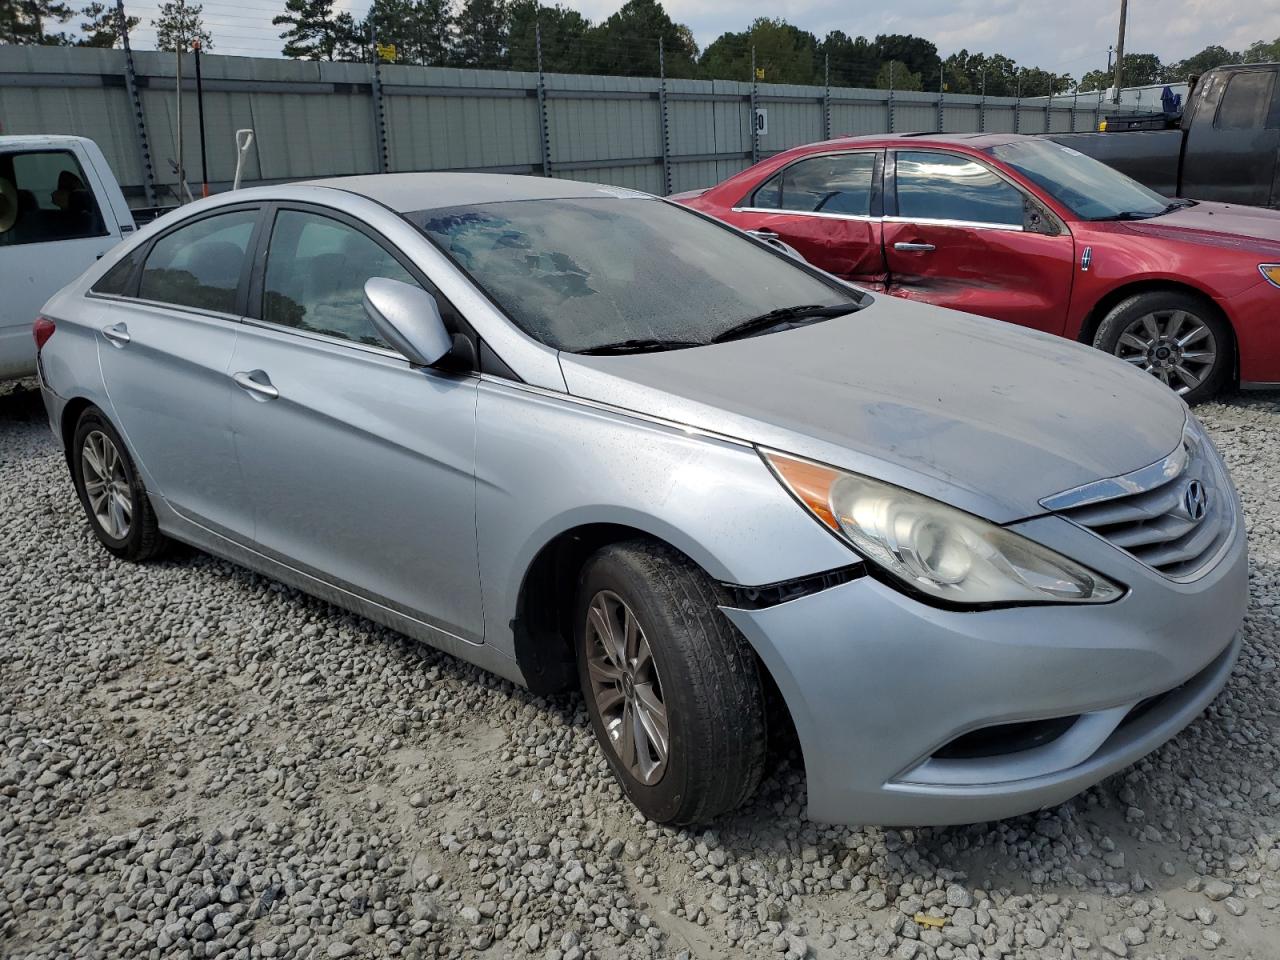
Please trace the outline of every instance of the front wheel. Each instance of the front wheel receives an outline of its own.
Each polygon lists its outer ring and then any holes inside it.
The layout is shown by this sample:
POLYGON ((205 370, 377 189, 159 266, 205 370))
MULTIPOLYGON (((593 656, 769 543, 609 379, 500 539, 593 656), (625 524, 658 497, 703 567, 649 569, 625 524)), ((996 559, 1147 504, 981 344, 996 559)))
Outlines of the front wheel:
POLYGON ((587 561, 580 578, 576 604, 575 633, 580 681, 594 730, 612 770, 628 796, 646 817, 658 823, 685 824, 704 822, 737 807, 754 794, 763 773, 766 752, 765 701, 755 656, 745 640, 717 608, 716 585, 685 557, 668 548, 642 541, 606 546, 587 561))
POLYGON ((1234 341, 1229 324, 1214 307, 1199 297, 1177 291, 1155 291, 1129 297, 1110 311, 1099 326, 1094 339, 1095 346, 1158 378, 1191 404, 1214 397, 1230 380, 1234 363, 1234 341))

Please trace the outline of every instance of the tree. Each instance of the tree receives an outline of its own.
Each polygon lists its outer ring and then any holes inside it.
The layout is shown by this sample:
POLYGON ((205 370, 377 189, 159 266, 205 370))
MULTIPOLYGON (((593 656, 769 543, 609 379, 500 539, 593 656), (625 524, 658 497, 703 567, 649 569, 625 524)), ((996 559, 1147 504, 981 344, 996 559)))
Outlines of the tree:
POLYGON ((1219 45, 1210 45, 1187 59, 1169 65, 1163 72, 1164 82, 1186 81, 1192 75, 1199 75, 1212 68, 1226 64, 1234 64, 1242 62, 1243 54, 1231 51, 1219 45))
POLYGON ((1161 82, 1166 71, 1165 67, 1156 55, 1149 53, 1126 53, 1123 58, 1122 69, 1122 86, 1141 86, 1155 84, 1161 82))
POLYGON ((1263 63, 1280 61, 1280 37, 1270 42, 1260 40, 1253 43, 1247 48, 1242 57, 1242 62, 1249 63, 1263 63))
POLYGON ((537 49, 537 35, 540 24, 543 65, 545 72, 572 73, 592 72, 596 67, 596 58, 586 39, 591 29, 590 21, 576 11, 559 5, 541 6, 538 0, 515 0, 509 8, 509 56, 512 70, 533 71, 538 68, 537 49))
POLYGON ((658 43, 661 38, 664 48, 666 75, 673 77, 692 77, 696 75, 698 50, 689 27, 672 20, 658 0, 628 0, 619 10, 589 32, 587 40, 593 51, 598 70, 605 73, 633 76, 656 76, 658 72, 658 43))
MULTIPOLYGON (((931 42, 915 35, 877 35, 873 41, 882 62, 897 61, 905 66, 907 70, 923 77, 936 77, 941 63, 936 46, 931 42)), ((910 89, 904 87, 898 89, 910 89)))
POLYGON ((156 46, 158 50, 188 51, 194 42, 198 40, 203 51, 211 50, 213 46, 211 34, 204 26, 202 18, 202 4, 187 5, 180 0, 168 0, 159 8, 159 16, 150 22, 156 31, 156 46))
POLYGON ((396 47, 398 61, 428 65, 444 65, 449 51, 449 5, 447 0, 374 0, 361 28, 351 27, 350 33, 364 36, 373 27, 379 44, 392 44, 396 47))
POLYGON ((873 43, 865 37, 852 38, 838 30, 830 32, 818 45, 815 66, 819 72, 829 65, 829 80, 833 86, 854 87, 872 87, 879 65, 879 57, 873 43))
POLYGON ((454 44, 453 61, 460 66, 488 68, 501 68, 509 66, 508 51, 508 41, 510 24, 507 0, 465 0, 453 18, 454 44))
POLYGON ((745 33, 725 33, 707 47, 699 60, 703 77, 742 80, 750 79, 752 49, 755 49, 755 62, 758 74, 765 82, 807 84, 821 81, 821 69, 817 64, 818 41, 815 36, 779 19, 757 18, 745 33))
POLYGON ((273 18, 272 25, 290 27, 279 36, 285 42, 282 50, 283 56, 298 59, 334 61, 341 53, 360 43, 354 36, 354 23, 349 16, 344 20, 334 14, 332 0, 287 0, 284 13, 273 18))
POLYGON ((64 31, 56 33, 47 32, 47 26, 64 24, 74 16, 72 8, 59 0, 0 0, 0 43, 35 45, 66 45, 74 42, 64 31))
POLYGON ((895 60, 889 60, 881 64, 875 79, 875 87, 879 89, 887 89, 915 91, 923 90, 923 84, 921 75, 908 69, 905 63, 895 60))
MULTIPOLYGON (((102 48, 112 48, 119 44, 121 40, 118 13, 114 4, 108 4, 95 0, 80 10, 83 19, 80 24, 81 38, 76 41, 79 46, 102 48)), ((126 15, 126 29, 131 31, 141 23, 140 18, 126 15)))

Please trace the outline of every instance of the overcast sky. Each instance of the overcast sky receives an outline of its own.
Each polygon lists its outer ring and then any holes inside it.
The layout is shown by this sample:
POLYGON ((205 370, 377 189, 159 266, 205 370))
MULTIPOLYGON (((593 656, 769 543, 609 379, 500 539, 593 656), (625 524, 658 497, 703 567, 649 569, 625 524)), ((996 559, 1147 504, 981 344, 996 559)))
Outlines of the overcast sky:
MULTIPOLYGON (((672 18, 689 25, 703 48, 725 30, 742 30, 756 16, 780 17, 819 36, 837 28, 852 36, 910 32, 933 41, 944 56, 961 49, 1008 54, 1022 64, 1080 77, 1083 72, 1106 64, 1106 47, 1115 41, 1120 0, 898 0, 873 6, 839 0, 663 0, 672 18)), ((1126 48, 1131 52, 1153 52, 1166 62, 1183 58, 1212 43, 1239 50, 1258 39, 1273 40, 1280 35, 1280 0, 1130 0, 1126 48)), ((283 0, 204 0, 205 14, 214 37, 216 52, 243 55, 278 55, 280 45, 269 19, 283 7, 283 0)), ((144 18, 137 37, 139 46, 152 46, 155 35, 148 28, 157 3, 125 0, 130 14, 144 18)), ((619 0, 578 0, 570 4, 595 21, 605 18, 620 6, 619 0)), ((337 5, 363 15, 369 0, 337 0, 337 5)))

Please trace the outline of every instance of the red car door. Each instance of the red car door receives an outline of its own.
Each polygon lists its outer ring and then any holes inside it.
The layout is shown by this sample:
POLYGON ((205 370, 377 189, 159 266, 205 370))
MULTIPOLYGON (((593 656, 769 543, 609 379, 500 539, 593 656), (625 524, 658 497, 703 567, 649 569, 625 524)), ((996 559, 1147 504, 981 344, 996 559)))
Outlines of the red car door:
POLYGON ((734 225, 766 235, 773 234, 796 249, 808 262, 839 277, 871 286, 883 286, 885 271, 879 216, 879 187, 883 157, 882 151, 846 151, 806 156, 785 167, 756 188, 724 217, 734 225))
POLYGON ((889 293, 1060 334, 1065 328, 1075 267, 1074 241, 1066 225, 1020 188, 974 157, 931 150, 897 151, 889 156, 885 179, 886 205, 883 234, 889 277, 889 293))

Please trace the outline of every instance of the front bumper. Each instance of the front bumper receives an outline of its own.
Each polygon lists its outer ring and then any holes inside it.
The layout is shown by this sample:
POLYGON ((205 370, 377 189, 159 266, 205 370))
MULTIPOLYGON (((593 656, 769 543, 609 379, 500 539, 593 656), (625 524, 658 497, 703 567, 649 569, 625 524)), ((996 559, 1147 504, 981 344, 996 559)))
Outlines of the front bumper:
POLYGON ((989 821, 1055 805, 1149 753, 1192 721, 1224 686, 1240 649, 1239 633, 1247 601, 1247 560, 1243 524, 1238 523, 1229 546, 1214 567, 1190 583, 1172 582, 1086 531, 1051 515, 1026 522, 1013 528, 1131 587, 1122 599, 1106 605, 1042 606, 959 613, 925 605, 868 576, 766 609, 724 609, 762 658, 785 698, 802 746, 807 774, 810 816, 818 822, 939 825, 989 821), (1027 749, 974 759, 940 759, 934 754, 963 735, 994 725, 1079 716, 1059 738, 1027 749))

